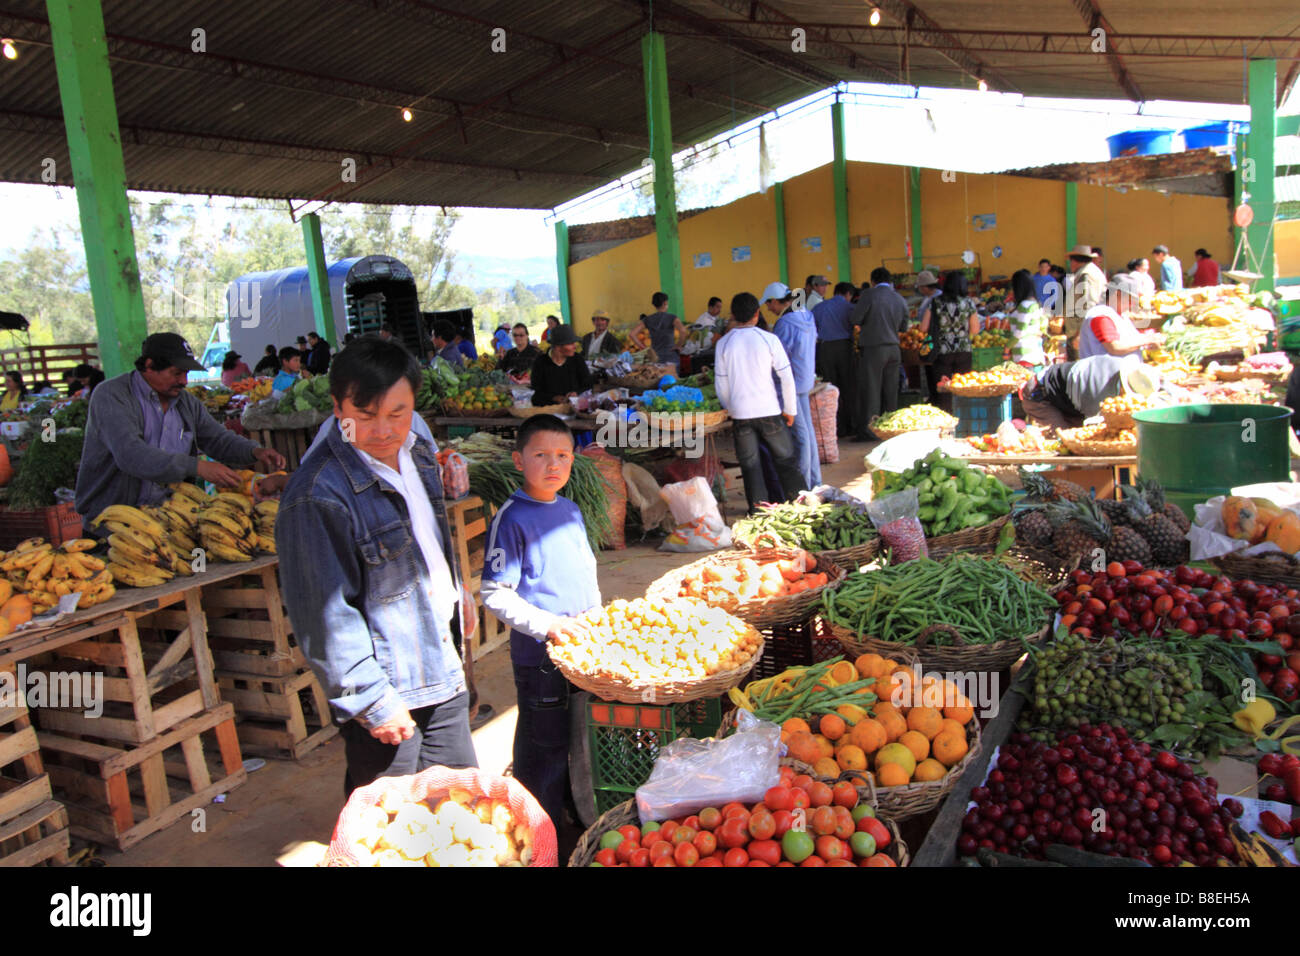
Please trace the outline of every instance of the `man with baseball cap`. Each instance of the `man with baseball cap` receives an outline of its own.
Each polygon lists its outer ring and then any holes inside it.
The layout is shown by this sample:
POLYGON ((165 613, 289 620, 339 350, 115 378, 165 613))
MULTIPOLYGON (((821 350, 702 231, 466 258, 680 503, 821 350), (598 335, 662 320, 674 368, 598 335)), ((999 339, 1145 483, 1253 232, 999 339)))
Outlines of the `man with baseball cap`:
POLYGON ((807 277, 805 288, 805 300, 803 308, 811 312, 815 306, 826 300, 827 290, 831 284, 824 275, 815 274, 807 277))
POLYGON ((279 454, 225 428, 212 417, 200 401, 185 389, 188 371, 204 371, 187 342, 175 333, 154 333, 145 339, 134 370, 104 381, 91 395, 75 498, 76 507, 86 523, 112 504, 144 506, 161 504, 170 494, 165 485, 179 481, 207 480, 221 487, 235 487, 241 482, 234 468, 248 468, 256 464, 266 471, 284 469, 286 460, 279 454))
POLYGON ((772 282, 765 288, 762 298, 765 308, 774 320, 772 331, 780 341, 789 358, 797 396, 797 412, 793 426, 799 471, 807 488, 814 488, 821 484, 821 474, 819 452, 811 418, 810 394, 815 383, 817 324, 811 312, 793 307, 794 293, 782 282, 772 282))

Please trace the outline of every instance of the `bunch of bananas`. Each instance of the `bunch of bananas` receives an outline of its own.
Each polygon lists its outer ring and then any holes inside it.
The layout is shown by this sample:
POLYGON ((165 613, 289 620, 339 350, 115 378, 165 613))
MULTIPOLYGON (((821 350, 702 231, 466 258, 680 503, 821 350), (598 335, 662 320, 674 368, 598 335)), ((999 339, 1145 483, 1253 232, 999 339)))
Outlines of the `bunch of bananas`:
POLYGON ((248 562, 256 551, 275 554, 274 524, 279 502, 270 500, 254 504, 251 495, 226 489, 212 496, 191 483, 181 482, 169 486, 174 494, 159 510, 170 529, 170 543, 188 555, 200 547, 213 557, 230 562, 248 562))
POLYGON ((278 513, 279 500, 265 500, 254 505, 254 523, 258 539, 258 550, 272 554, 276 554, 275 531, 275 526, 278 513))
POLYGON ((1238 823, 1232 822, 1228 834, 1238 853, 1243 867, 1293 867, 1277 849, 1257 833, 1246 832, 1238 823))
POLYGON ((78 592, 81 596, 78 605, 79 609, 105 602, 116 594, 111 573, 102 559, 85 553, 98 544, 94 539, 78 539, 66 542, 57 550, 42 538, 30 538, 0 557, 0 571, 7 576, 7 584, 16 590, 26 592, 32 603, 32 613, 41 614, 54 608, 62 596, 78 592))
POLYGON ((495 356, 491 351, 480 353, 477 359, 468 365, 468 369, 473 369, 490 372, 496 369, 496 361, 495 356))
POLYGON ((183 558, 171 544, 168 529, 158 517, 139 508, 118 504, 105 509, 90 522, 94 528, 107 527, 109 531, 108 571, 118 583, 136 587, 150 587, 162 584, 179 574, 186 576, 194 574, 187 554, 183 558))

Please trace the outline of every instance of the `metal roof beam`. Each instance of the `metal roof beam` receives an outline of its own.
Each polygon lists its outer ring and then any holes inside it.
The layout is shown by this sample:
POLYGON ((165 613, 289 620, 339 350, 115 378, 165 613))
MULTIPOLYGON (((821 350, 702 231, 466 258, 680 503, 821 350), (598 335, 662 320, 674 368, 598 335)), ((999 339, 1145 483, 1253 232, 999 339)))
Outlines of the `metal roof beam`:
POLYGON ((1074 0, 1076 6, 1088 27, 1090 37, 1098 28, 1104 30, 1105 53, 1106 59, 1117 82, 1129 99, 1138 102, 1144 102, 1146 98, 1128 70, 1120 54, 1110 41, 1117 33, 1102 12, 1096 0, 1074 0))
POLYGON ((982 78, 991 86, 1003 91, 1020 92, 1011 82, 988 66, 985 62, 968 51, 959 39, 940 25, 910 0, 875 0, 875 4, 894 19, 908 26, 908 42, 918 48, 935 50, 974 77, 982 78), (942 50, 933 43, 937 40, 944 46, 942 50))

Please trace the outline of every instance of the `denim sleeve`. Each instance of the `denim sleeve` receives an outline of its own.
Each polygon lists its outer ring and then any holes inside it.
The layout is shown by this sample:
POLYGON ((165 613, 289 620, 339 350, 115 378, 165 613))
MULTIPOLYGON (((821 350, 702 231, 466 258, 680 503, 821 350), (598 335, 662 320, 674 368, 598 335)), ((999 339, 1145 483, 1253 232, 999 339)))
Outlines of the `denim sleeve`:
POLYGON ((337 503, 307 496, 308 488, 302 496, 293 498, 278 514, 275 532, 283 592, 296 639, 321 682, 334 710, 345 719, 357 719, 368 728, 385 723, 396 715, 402 703, 376 656, 368 624, 359 607, 364 600, 364 582, 348 511, 337 503))

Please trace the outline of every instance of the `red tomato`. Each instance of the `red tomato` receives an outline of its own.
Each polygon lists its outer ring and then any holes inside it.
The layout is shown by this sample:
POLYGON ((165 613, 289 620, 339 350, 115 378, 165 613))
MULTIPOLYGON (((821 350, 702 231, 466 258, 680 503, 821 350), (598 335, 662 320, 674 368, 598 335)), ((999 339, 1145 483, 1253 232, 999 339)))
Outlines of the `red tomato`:
POLYGON ((596 853, 594 861, 600 863, 604 866, 611 867, 616 865, 617 861, 614 849, 602 849, 596 853))
POLYGON ((716 808, 711 807, 701 810, 699 815, 700 825, 702 829, 711 831, 716 830, 722 821, 722 814, 720 810, 716 808))
POLYGON ((744 847, 750 841, 750 835, 747 828, 747 821, 743 821, 736 816, 725 820, 716 832, 717 838, 720 845, 728 849, 744 847))
POLYGON ((723 807, 722 811, 722 815, 724 819, 730 818, 734 816, 743 816, 747 817, 749 813, 748 809, 743 804, 732 802, 723 807))
POLYGON ((791 789, 792 803, 792 809, 807 809, 812 805, 808 791, 802 788, 795 787, 791 789))
POLYGON ((671 840, 674 845, 679 845, 692 842, 696 835, 697 831, 692 828, 682 825, 674 829, 671 840))
POLYGON ((658 831, 665 840, 672 842, 672 835, 679 825, 676 821, 670 819, 662 822, 659 831, 658 831))
POLYGON ((822 807, 830 805, 832 798, 832 791, 829 785, 820 781, 816 781, 809 787, 808 792, 811 806, 815 808, 822 807))
POLYGON ((615 857, 620 862, 630 862, 633 853, 641 849, 639 842, 635 839, 631 838, 625 838, 615 849, 615 857))
POLYGON ((749 867, 770 867, 770 864, 761 860, 751 859, 746 865, 749 867))
MULTIPOLYGON (((677 865, 671 856, 666 856, 655 861, 652 865, 655 867, 675 867, 677 865)), ((668 845, 667 843, 662 845, 668 845)))
POLYGON ((749 861, 749 855, 743 848, 734 848, 727 851, 724 858, 724 865, 728 867, 744 867, 749 861))
POLYGON ((702 857, 693 865, 696 867, 721 867, 725 864, 719 858, 715 856, 709 857, 702 857))
POLYGON ((777 864, 777 867, 788 867, 792 868, 796 865, 787 860, 783 860, 777 864))
POLYGON ((769 866, 775 866, 781 861, 781 848, 779 843, 770 839, 763 839, 751 843, 748 849, 752 860, 760 861, 769 866))
POLYGON ((674 861, 680 866, 686 867, 695 865, 699 861, 700 857, 699 852, 693 844, 688 842, 678 843, 673 854, 674 861))
POLYGON ((842 840, 848 840, 856 830, 856 824, 851 813, 846 807, 838 805, 834 807, 835 828, 832 834, 842 840))
POLYGON ((824 860, 815 854, 805 859, 800 865, 802 867, 823 867, 826 865, 824 860))
POLYGON ((832 803, 850 810, 857 805, 859 797, 856 787, 850 782, 846 780, 837 782, 832 789, 832 803))
POLYGON ((874 817, 864 816, 857 823, 856 830, 868 833, 875 839, 878 850, 882 850, 889 846, 892 836, 886 826, 878 819, 874 817))
POLYGON ((766 791, 763 803, 774 812, 779 811, 793 811, 794 805, 791 788, 784 786, 777 786, 766 791))
POLYGON ((852 860, 840 858, 842 859, 834 859, 827 863, 827 867, 855 867, 856 865, 852 860))
POLYGON ((700 823, 700 819, 698 815, 692 815, 685 818, 682 822, 682 826, 698 832, 701 828, 700 823))
POLYGON ((806 774, 799 774, 792 778, 791 783, 791 788, 799 788, 807 790, 813 781, 812 777, 806 774))
POLYGON ((847 858, 851 858, 851 851, 847 843, 832 835, 824 835, 818 837, 816 841, 816 854, 828 862, 847 858))
POLYGON ((792 811, 782 810, 777 810, 772 815, 776 825, 776 829, 774 834, 774 838, 779 840, 793 825, 794 817, 792 811))
POLYGON ((655 844, 659 842, 668 842, 665 838, 660 830, 652 830, 644 833, 640 843, 643 848, 649 849, 655 844))
POLYGON ((644 848, 640 848, 633 852, 629 862, 632 867, 647 867, 651 865, 651 856, 649 850, 644 848))
POLYGON ((1107 575, 1111 578, 1121 578, 1126 576, 1126 570, 1123 564, 1119 562, 1110 562, 1106 568, 1107 575))
POLYGON ((717 846, 717 840, 713 832, 705 830, 698 833, 694 838, 693 843, 697 850, 701 858, 708 857, 715 853, 717 846))
POLYGON ((1172 609, 1174 605, 1173 598, 1166 594, 1163 594, 1155 598, 1153 605, 1153 610, 1157 616, 1163 616, 1169 613, 1172 609))
MULTIPOLYGON (((776 828, 775 819, 769 811, 765 810, 751 815, 748 826, 748 830, 752 838, 759 841, 769 840, 774 836, 776 828)), ((753 852, 751 847, 751 857, 753 852)))
POLYGON ((659 865, 660 860, 667 859, 672 860, 674 852, 674 846, 668 840, 660 840, 652 845, 649 850, 650 861, 654 865, 659 865))

